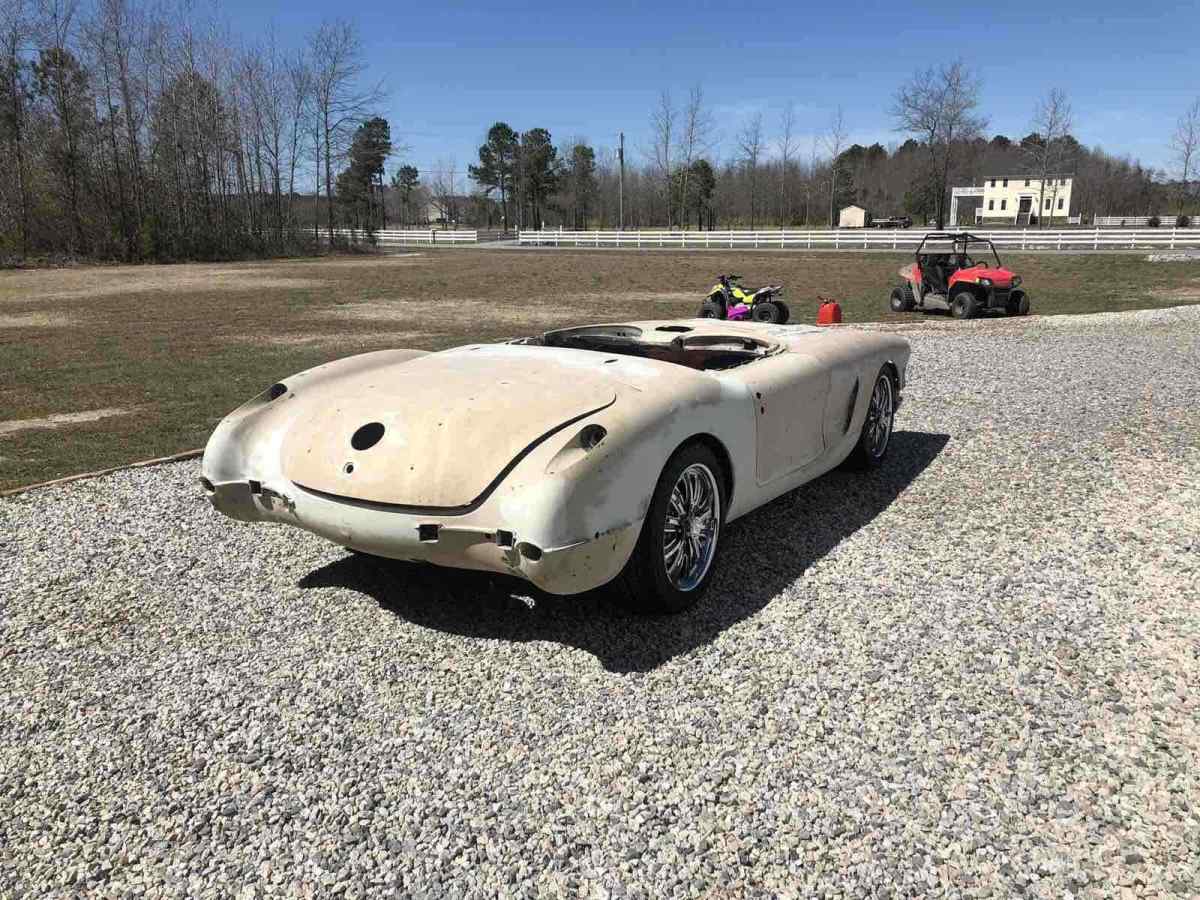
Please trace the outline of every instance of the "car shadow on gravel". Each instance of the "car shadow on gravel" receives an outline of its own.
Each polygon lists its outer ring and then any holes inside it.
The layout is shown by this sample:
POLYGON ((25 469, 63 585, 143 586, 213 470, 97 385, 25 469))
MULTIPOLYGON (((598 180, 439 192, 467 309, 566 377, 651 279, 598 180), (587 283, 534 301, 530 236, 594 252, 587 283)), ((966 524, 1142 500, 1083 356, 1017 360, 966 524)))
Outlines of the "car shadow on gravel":
POLYGON ((883 512, 940 453, 950 439, 946 434, 900 431, 894 433, 887 463, 879 470, 864 473, 836 470, 731 523, 725 531, 717 572, 707 598, 695 609, 677 616, 649 617, 633 615, 615 606, 604 589, 573 597, 547 596, 519 579, 350 555, 317 569, 300 580, 300 588, 338 587, 371 596, 384 608, 419 626, 456 635, 514 642, 549 641, 592 653, 607 671, 644 673, 710 642, 727 629, 757 613, 841 542, 883 512))

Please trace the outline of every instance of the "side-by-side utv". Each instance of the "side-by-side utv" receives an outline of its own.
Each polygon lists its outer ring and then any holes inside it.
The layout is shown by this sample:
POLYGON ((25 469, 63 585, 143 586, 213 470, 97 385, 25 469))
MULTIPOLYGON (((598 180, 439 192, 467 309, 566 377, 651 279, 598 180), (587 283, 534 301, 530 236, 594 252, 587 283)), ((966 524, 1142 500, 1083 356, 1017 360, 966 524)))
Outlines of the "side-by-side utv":
POLYGON ((1021 283, 1021 277, 1003 266, 992 241, 966 232, 934 232, 926 235, 916 250, 915 262, 899 270, 905 283, 891 291, 890 307, 895 313, 916 309, 949 311, 955 318, 971 318, 985 311, 997 311, 1012 315, 1026 315, 1029 311, 1029 298, 1021 283))

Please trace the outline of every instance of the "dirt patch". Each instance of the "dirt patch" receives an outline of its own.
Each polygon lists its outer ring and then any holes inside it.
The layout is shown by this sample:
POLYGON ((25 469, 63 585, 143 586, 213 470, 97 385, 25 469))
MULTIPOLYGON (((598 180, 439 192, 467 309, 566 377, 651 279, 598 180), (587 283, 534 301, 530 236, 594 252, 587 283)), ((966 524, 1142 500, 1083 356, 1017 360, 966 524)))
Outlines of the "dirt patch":
MULTIPOLYGON (((451 303, 430 305, 430 301, 410 298, 398 298, 388 301, 376 301, 340 305, 316 314, 320 317, 356 320, 421 322, 432 316, 437 323, 448 325, 448 331, 479 329, 499 326, 532 327, 537 332, 545 329, 540 327, 548 322, 578 322, 585 318, 577 307, 565 306, 560 308, 542 305, 516 305, 502 304, 476 299, 456 299, 451 303)), ((604 305, 597 303, 596 312, 603 319, 604 305)))
POLYGON ((1153 297, 1166 301, 1193 301, 1200 300, 1200 279, 1193 279, 1186 285, 1175 288, 1158 290, 1153 293, 1153 297))
POLYGON ((295 333, 242 338, 239 342, 254 345, 261 345, 265 343, 281 347, 303 347, 336 349, 341 348, 350 349, 363 346, 392 346, 399 347, 441 338, 445 332, 417 330, 368 332, 350 333, 341 332, 307 333, 295 333))
MULTIPOLYGON (((621 302, 653 304, 677 304, 690 301, 694 302, 698 310, 705 297, 700 292, 662 292, 640 291, 620 291, 621 302)), ((570 302, 594 305, 599 308, 612 300, 612 292, 597 291, 584 293, 573 293, 565 295, 563 299, 570 302)))
POLYGON ((54 414, 46 417, 35 419, 0 421, 0 437, 31 430, 54 429, 92 422, 112 417, 129 415, 139 411, 135 406, 131 408, 108 408, 61 414, 54 414))
POLYGON ((355 267, 361 267, 367 262, 373 267, 391 268, 427 264, 431 261, 424 253, 404 253, 375 257, 371 257, 366 261, 362 258, 350 257, 338 259, 327 259, 319 258, 294 261, 290 264, 319 266, 322 270, 331 269, 341 269, 355 267))
POLYGON ((0 315, 0 329, 11 328, 51 328, 64 327, 73 323, 72 318, 66 315, 57 313, 34 313, 22 315, 0 315))
POLYGON ((203 291, 232 292, 252 290, 304 290, 322 286, 323 280, 281 276, 277 270, 262 266, 232 267, 221 268, 203 265, 181 266, 163 266, 95 268, 50 272, 33 271, 9 273, 0 279, 0 302, 21 303, 61 300, 92 299, 101 297, 147 293, 173 293, 203 291))

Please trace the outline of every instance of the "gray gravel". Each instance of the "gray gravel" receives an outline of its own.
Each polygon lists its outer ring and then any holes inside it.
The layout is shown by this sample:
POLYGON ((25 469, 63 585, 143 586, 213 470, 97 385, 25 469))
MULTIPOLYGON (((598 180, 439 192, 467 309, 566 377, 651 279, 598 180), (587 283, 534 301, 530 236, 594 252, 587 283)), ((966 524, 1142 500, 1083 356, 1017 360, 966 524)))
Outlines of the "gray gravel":
POLYGON ((732 526, 712 595, 701 609, 680 618, 646 621, 619 614, 602 599, 533 598, 506 581, 367 561, 284 527, 236 525, 212 513, 195 488, 196 462, 131 471, 0 500, 0 895, 572 897, 905 896, 1196 896, 1200 891, 1200 408, 1200 308, 1109 316, 921 325, 910 329, 915 361, 888 468, 872 477, 836 472, 732 526))

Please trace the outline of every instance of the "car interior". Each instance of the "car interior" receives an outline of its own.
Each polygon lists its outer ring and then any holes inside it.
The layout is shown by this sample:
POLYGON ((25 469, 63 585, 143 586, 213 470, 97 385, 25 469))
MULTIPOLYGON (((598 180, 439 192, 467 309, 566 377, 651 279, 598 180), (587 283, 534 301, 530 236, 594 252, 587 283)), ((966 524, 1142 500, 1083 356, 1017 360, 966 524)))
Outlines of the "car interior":
POLYGON ((676 334, 670 341, 647 339, 640 327, 621 325, 617 326, 586 326, 581 328, 549 332, 541 336, 522 339, 519 343, 537 346, 564 347, 658 360, 699 370, 721 370, 737 367, 778 352, 780 348, 776 343, 738 335, 704 334, 692 335, 690 325, 661 325, 656 331, 676 334))

